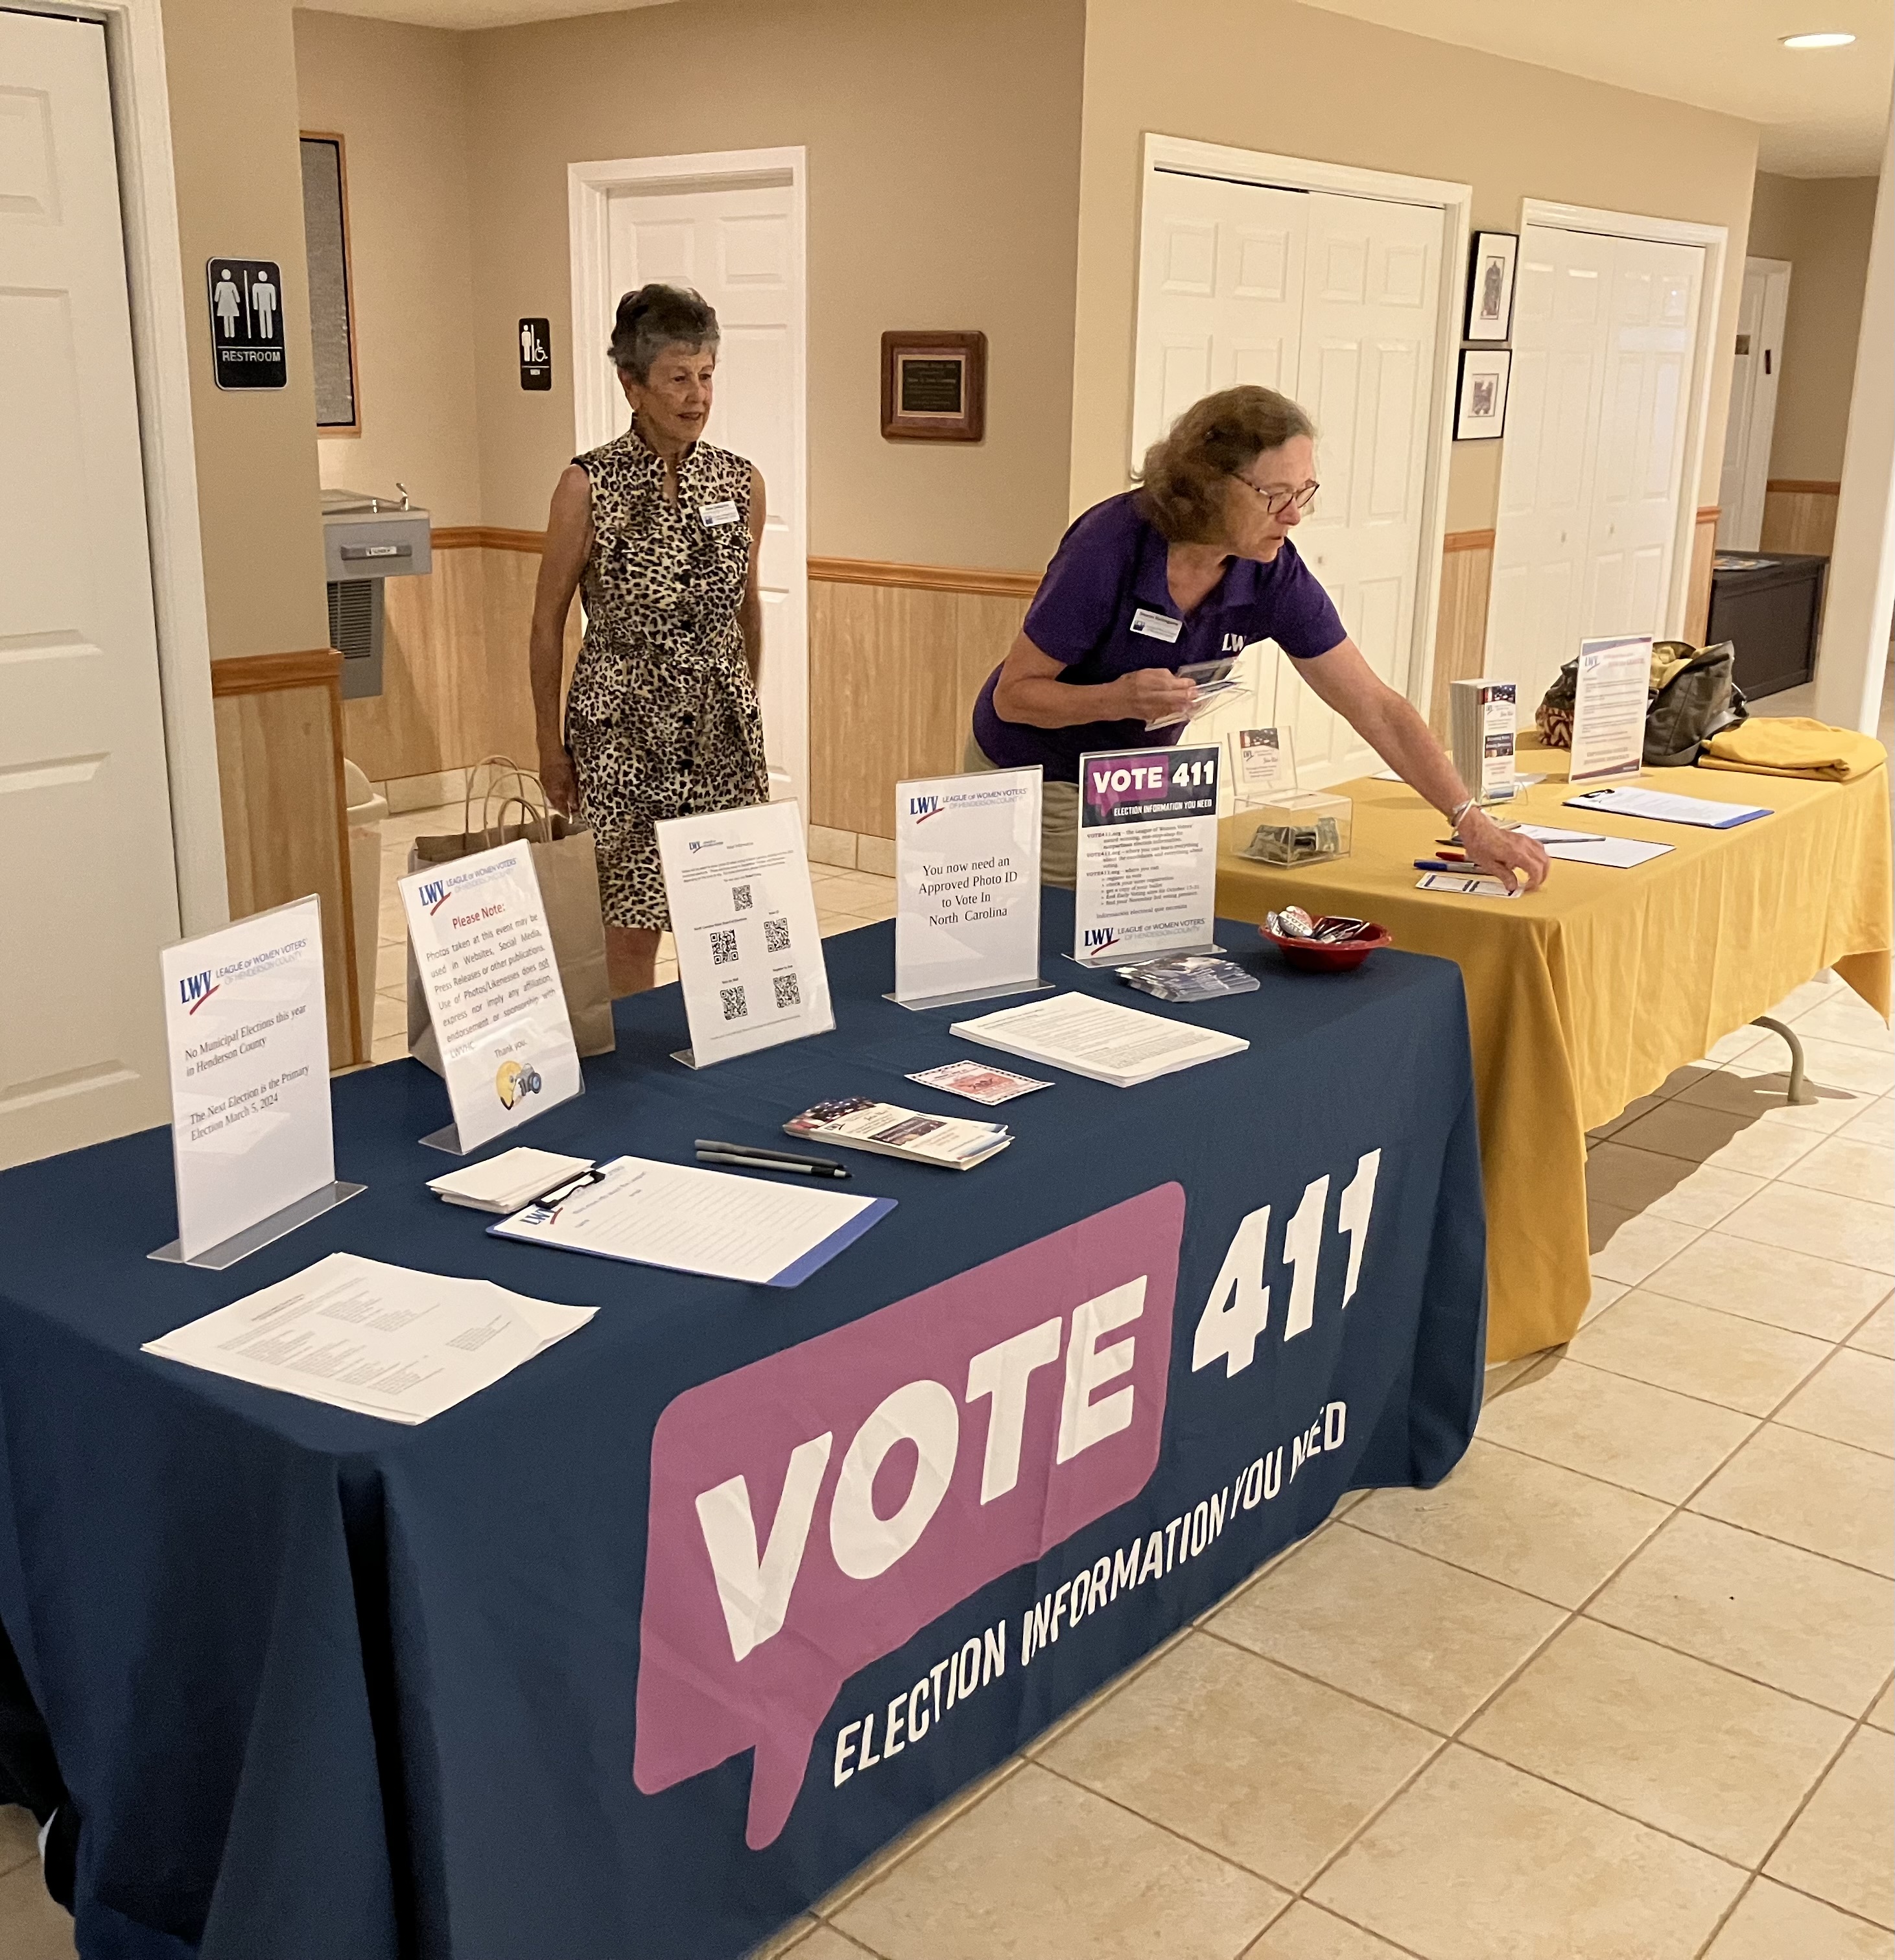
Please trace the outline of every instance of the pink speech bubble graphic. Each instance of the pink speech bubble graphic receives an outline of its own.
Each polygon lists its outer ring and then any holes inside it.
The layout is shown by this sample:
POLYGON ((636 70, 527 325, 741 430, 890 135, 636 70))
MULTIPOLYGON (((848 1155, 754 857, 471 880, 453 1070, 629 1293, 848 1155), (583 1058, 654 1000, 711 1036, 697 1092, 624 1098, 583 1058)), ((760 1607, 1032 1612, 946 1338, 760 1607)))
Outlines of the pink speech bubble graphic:
POLYGON ((779 1836, 801 1790, 814 1738, 844 1682, 1001 1573, 1031 1561, 1140 1491, 1157 1464, 1162 1429, 1185 1192, 1176 1182, 1158 1187, 837 1329, 681 1394, 664 1410, 654 1434, 633 1777, 648 1795, 755 1748, 746 1842, 760 1850, 779 1836))

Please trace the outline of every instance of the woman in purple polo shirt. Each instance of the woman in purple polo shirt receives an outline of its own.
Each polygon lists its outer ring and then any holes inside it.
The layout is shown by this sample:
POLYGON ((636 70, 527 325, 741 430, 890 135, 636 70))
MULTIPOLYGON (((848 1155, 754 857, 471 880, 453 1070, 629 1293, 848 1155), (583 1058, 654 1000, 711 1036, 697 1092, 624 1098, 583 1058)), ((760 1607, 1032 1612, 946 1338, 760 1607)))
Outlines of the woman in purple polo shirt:
POLYGON ((1045 778, 1043 879, 1069 887, 1075 880, 1079 757, 1084 752, 1175 743, 1184 724, 1148 732, 1147 722, 1190 709, 1196 689, 1176 669, 1231 654, 1266 638, 1282 648, 1320 698, 1348 721, 1391 768, 1444 814, 1479 867, 1534 889, 1545 880, 1549 861, 1537 842, 1497 826, 1481 811, 1416 708, 1374 674, 1288 537, 1316 491, 1313 425, 1301 409, 1283 396, 1260 387, 1239 387, 1202 399, 1147 454, 1141 488, 1106 500, 1075 520, 1062 539, 1011 651, 978 695, 964 764, 968 769, 1043 765, 1045 778))

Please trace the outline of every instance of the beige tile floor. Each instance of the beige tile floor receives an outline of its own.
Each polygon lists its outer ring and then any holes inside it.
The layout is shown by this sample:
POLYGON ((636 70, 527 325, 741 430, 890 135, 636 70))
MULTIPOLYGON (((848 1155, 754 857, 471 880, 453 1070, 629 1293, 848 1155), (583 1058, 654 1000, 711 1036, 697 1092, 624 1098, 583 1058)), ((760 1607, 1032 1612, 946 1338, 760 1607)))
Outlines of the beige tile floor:
MULTIPOLYGON (((1776 1010, 1805 1032, 1817 1102, 1784 1108, 1782 1044, 1763 1030, 1744 1029, 1594 1135, 1589 1167, 1597 1279, 1586 1324, 1565 1350, 1489 1372, 1488 1406, 1469 1456, 1439 1489, 1348 1499, 1325 1526, 974 1789, 932 1815, 760 1951, 798 1960, 1895 1960, 1895 1061, 1887 1029, 1839 983, 1825 977, 1776 1010)), ((0 1812, 0 1952, 9 1960, 72 1960, 69 1921, 45 1901, 24 1813, 0 1812)), ((819 867, 815 880, 825 933, 890 915, 890 880, 819 867)), ((403 1052, 400 919, 384 897, 376 1059, 403 1052)), ((440 821, 425 812, 388 826, 389 876, 404 869, 407 837, 440 821)))

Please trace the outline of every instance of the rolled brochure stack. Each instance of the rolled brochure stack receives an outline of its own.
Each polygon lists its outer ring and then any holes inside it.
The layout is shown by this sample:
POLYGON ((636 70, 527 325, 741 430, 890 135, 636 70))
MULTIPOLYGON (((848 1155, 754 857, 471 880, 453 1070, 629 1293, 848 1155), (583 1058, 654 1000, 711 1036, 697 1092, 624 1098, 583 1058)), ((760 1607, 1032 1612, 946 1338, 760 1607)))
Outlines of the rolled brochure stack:
POLYGON ((1244 1052, 1250 1043, 1240 1038, 1074 992, 952 1024, 951 1032, 968 1039, 1116 1087, 1134 1087, 1167 1074, 1244 1052))
POLYGON ((801 1138, 958 1170, 970 1169, 1008 1147, 1014 1138, 1005 1125, 973 1119, 933 1116, 867 1098, 852 1097, 815 1104, 783 1125, 786 1133, 801 1138))

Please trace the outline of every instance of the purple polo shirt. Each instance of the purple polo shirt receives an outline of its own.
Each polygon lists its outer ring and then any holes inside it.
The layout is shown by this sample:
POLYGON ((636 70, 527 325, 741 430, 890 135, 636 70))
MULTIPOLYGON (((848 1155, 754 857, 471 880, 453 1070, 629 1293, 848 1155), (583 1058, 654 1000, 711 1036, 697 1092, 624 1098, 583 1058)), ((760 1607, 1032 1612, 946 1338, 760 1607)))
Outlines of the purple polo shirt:
MULTIPOLYGON (((1271 563, 1231 558, 1219 583, 1186 619, 1172 600, 1167 586, 1167 540, 1139 510, 1139 492, 1129 492, 1097 504, 1073 523, 1062 540, 1025 619, 1024 629, 1032 644, 1065 668, 1059 679, 1073 684, 1100 684, 1142 667, 1175 669, 1235 653, 1254 641, 1271 639, 1294 658, 1314 658, 1339 645, 1347 635, 1328 597, 1287 539, 1271 563), (1175 641, 1132 630, 1141 612, 1182 622, 1175 641)), ((1084 752, 1170 745, 1186 733, 1185 724, 1148 732, 1140 721, 1109 721, 1048 730, 1002 720, 993 709, 998 667, 983 686, 973 709, 973 733, 988 759, 1002 768, 1042 764, 1047 779, 1078 782, 1079 758, 1084 752)))

